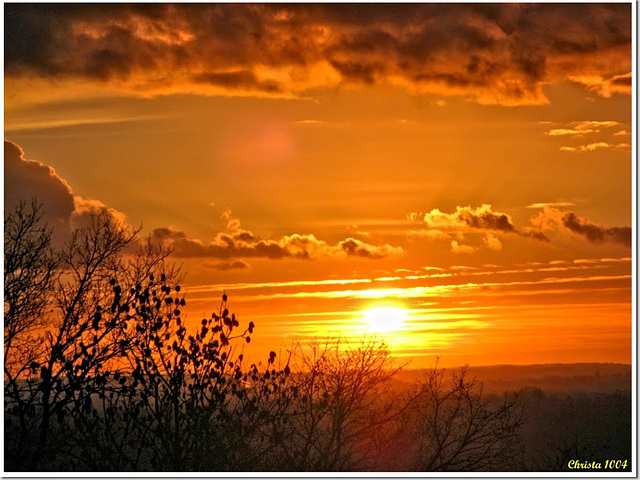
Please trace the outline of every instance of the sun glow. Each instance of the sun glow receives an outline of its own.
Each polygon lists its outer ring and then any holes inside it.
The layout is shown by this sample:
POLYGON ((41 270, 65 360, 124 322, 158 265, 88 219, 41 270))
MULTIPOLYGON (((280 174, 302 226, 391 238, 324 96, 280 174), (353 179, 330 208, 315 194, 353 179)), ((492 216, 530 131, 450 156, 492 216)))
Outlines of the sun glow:
POLYGON ((382 333, 393 332, 401 329, 407 316, 407 313, 405 309, 398 307, 375 307, 367 310, 363 312, 363 316, 370 332, 382 333))

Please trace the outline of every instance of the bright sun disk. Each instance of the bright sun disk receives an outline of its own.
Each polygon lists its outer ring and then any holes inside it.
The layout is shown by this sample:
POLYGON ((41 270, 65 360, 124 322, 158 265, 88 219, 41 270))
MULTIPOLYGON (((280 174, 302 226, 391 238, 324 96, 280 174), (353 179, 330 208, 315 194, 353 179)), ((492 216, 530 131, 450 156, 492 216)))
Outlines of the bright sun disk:
POLYGON ((368 326, 368 331, 381 333, 388 332, 392 332, 401 329, 404 321, 407 316, 407 312, 403 308, 395 307, 375 307, 367 310, 363 312, 364 319, 368 326))

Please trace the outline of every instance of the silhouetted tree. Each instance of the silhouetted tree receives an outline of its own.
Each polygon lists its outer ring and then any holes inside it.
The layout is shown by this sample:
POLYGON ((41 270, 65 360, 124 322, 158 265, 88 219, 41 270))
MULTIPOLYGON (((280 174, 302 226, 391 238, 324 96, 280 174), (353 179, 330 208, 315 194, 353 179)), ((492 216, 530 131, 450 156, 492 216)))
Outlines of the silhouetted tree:
POLYGON ((44 353, 43 346, 39 340, 45 321, 46 310, 51 301, 52 289, 59 260, 51 245, 51 231, 42 222, 42 208, 34 200, 28 205, 22 201, 14 211, 5 215, 4 258, 4 362, 5 388, 5 414, 15 436, 11 443, 5 442, 5 457, 10 467, 12 461, 24 458, 29 446, 34 445, 33 419, 35 415, 34 397, 37 393, 35 376, 39 371, 39 361, 44 353))
POLYGON ((98 413, 91 418, 76 408, 72 413, 77 424, 86 434, 82 444, 83 458, 91 459, 93 468, 105 469, 182 471, 252 470, 264 465, 253 440, 259 427, 273 421, 264 408, 266 398, 276 394, 288 374, 288 370, 275 370, 272 365, 275 355, 270 356, 264 371, 254 364, 243 370, 244 357, 237 343, 247 341, 254 328, 252 321, 244 330, 238 330, 240 324, 235 315, 229 313, 225 294, 218 312, 203 320, 191 335, 182 320, 180 308, 185 306, 185 299, 179 297, 180 286, 169 286, 162 280, 156 284, 153 275, 137 288, 136 298, 130 306, 135 312, 121 338, 123 360, 128 366, 115 371, 110 381, 102 381, 94 397, 98 413), (107 458, 101 453, 105 451, 111 452, 107 458))
POLYGON ((517 395, 505 395, 501 398, 487 398, 483 396, 482 385, 474 379, 469 379, 466 367, 454 372, 449 382, 445 381, 445 370, 435 367, 416 388, 412 396, 409 413, 405 418, 404 430, 408 435, 410 444, 415 445, 415 457, 411 468, 420 471, 468 471, 497 470, 506 465, 518 454, 519 430, 522 423, 522 407, 517 395))
POLYGON ((193 332, 188 332, 180 311, 186 304, 179 285, 180 270, 165 261, 170 251, 148 244, 134 252, 136 232, 114 222, 107 212, 90 218, 84 227, 75 230, 65 247, 56 251, 51 244, 51 231, 41 224, 39 207, 22 205, 6 218, 5 263, 5 431, 12 441, 4 443, 8 470, 68 469, 93 470, 199 470, 254 469, 267 463, 255 454, 271 445, 257 434, 277 419, 273 414, 287 404, 286 395, 277 401, 290 370, 274 369, 274 351, 265 364, 243 368, 242 344, 249 341, 255 327, 252 321, 242 330, 236 316, 228 311, 226 294, 218 312, 203 320, 193 332))
POLYGON ((289 421, 282 441, 277 446, 278 455, 283 459, 283 469, 298 471, 345 471, 367 468, 371 458, 371 434, 388 420, 393 412, 392 402, 387 402, 384 396, 388 381, 399 369, 392 364, 386 345, 375 341, 365 341, 356 347, 340 340, 329 340, 324 343, 315 343, 309 348, 297 347, 294 351, 294 367, 297 373, 291 380, 290 388, 295 400, 291 402, 289 421))
POLYGON ((5 423, 15 440, 5 450, 11 468, 36 470, 51 467, 57 451, 64 448, 65 435, 58 435, 55 444, 51 442, 52 431, 67 428, 64 419, 69 410, 80 403, 89 411, 90 395, 88 388, 105 375, 112 361, 118 354, 119 333, 128 316, 131 295, 124 285, 165 258, 169 252, 149 249, 138 254, 134 263, 125 262, 123 255, 125 249, 133 245, 136 233, 114 222, 106 212, 90 218, 86 226, 74 231, 65 247, 55 252, 51 245, 51 232, 39 224, 40 212, 34 205, 28 212, 22 204, 5 221, 5 266, 5 280, 11 287, 5 291, 5 308, 9 312, 5 319, 5 360, 5 423), (23 348, 19 355, 11 354, 16 345, 29 343, 38 347, 30 350, 23 348))

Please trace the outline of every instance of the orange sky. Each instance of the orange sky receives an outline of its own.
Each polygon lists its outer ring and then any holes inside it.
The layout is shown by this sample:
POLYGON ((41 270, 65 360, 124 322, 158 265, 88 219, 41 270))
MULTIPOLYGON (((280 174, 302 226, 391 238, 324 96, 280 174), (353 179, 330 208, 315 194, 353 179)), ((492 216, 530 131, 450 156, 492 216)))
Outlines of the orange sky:
POLYGON ((45 203, 49 223, 65 229, 84 214, 104 208, 174 249, 174 259, 185 266, 189 322, 216 309, 223 289, 229 294, 231 310, 258 326, 248 352, 257 356, 323 335, 338 335, 357 339, 368 333, 364 311, 381 305, 404 309, 406 315, 399 330, 375 333, 389 342, 395 355, 417 367, 432 365, 438 355, 442 365, 568 362, 631 362, 632 187, 631 4, 374 5, 5 5, 5 139, 5 204, 5 209, 34 194, 45 203))

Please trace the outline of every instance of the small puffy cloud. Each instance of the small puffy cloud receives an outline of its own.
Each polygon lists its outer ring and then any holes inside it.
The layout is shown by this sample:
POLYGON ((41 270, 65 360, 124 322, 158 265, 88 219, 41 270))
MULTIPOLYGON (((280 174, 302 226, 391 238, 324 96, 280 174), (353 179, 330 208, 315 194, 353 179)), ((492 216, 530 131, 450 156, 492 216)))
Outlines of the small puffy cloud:
POLYGON ((562 217, 564 212, 556 207, 547 206, 539 213, 530 219, 530 223, 539 229, 547 231, 557 230, 559 225, 562 225, 562 217))
POLYGON ((499 212, 493 212, 491 205, 485 204, 475 209, 469 206, 461 207, 456 207, 456 212, 452 213, 446 213, 442 212, 438 209, 434 209, 424 215, 423 220, 426 225, 431 228, 450 229, 454 229, 458 230, 468 228, 492 230, 497 230, 505 232, 514 232, 515 228, 509 215, 499 212))
POLYGON ((627 143, 619 143, 615 144, 604 142, 589 143, 591 144, 580 145, 575 147, 567 146, 560 147, 560 151, 565 152, 574 153, 578 153, 593 152, 597 150, 613 148, 620 149, 626 149, 631 147, 631 145, 627 143))
POLYGON ((560 151, 565 152, 592 152, 597 150, 610 148, 616 146, 605 142, 597 142, 589 144, 582 145, 575 147, 566 146, 560 147, 560 151))
POLYGON ((446 231, 454 230, 458 232, 465 230, 483 230, 495 232, 509 233, 544 241, 548 241, 541 232, 534 232, 530 230, 516 228, 510 216, 505 213, 492 211, 492 205, 484 204, 479 207, 473 208, 469 206, 461 207, 456 207, 455 213, 444 213, 437 209, 435 209, 424 215, 423 220, 428 227, 446 231))
POLYGON ((566 129, 563 128, 559 129, 554 129, 550 130, 545 134, 552 136, 578 135, 581 135, 594 132, 594 130, 586 130, 570 129, 566 129))
POLYGON ((402 247, 395 247, 388 245, 376 246, 367 244, 359 240, 352 238, 348 238, 348 239, 341 241, 338 245, 347 255, 372 259, 378 259, 393 256, 400 256, 403 252, 402 247))
POLYGON ((548 237, 540 230, 529 226, 522 228, 516 227, 510 215, 493 210, 491 205, 483 204, 479 207, 474 208, 470 206, 456 207, 456 211, 452 213, 447 213, 435 208, 427 213, 411 213, 406 216, 411 221, 424 223, 427 228, 423 230, 411 230, 408 234, 409 238, 418 238, 430 240, 446 240, 451 242, 451 251, 455 253, 473 253, 481 246, 491 250, 498 251, 502 249, 502 243, 496 234, 512 234, 543 242, 549 242, 548 237), (465 244, 465 234, 473 232, 484 233, 483 242, 478 248, 465 244))
POLYGON ((580 217, 575 213, 571 211, 565 211, 551 207, 547 207, 535 217, 531 219, 531 223, 537 226, 539 229, 551 231, 568 231, 585 238, 592 244, 615 243, 629 247, 631 246, 632 232, 631 227, 624 226, 620 227, 613 227, 597 224, 584 217, 580 217))
POLYGON ((509 215, 499 212, 493 212, 490 205, 484 204, 480 207, 472 210, 470 207, 457 208, 457 217, 463 222, 472 228, 481 229, 494 230, 511 233, 516 231, 515 227, 509 215))
POLYGON ((455 240, 451 240, 451 252, 454 253, 463 253, 468 254, 473 253, 477 250, 473 247, 468 245, 460 244, 455 240))
POLYGON ((614 136, 626 136, 631 134, 624 129, 619 131, 615 133, 614 132, 614 136))
POLYGON ((113 223, 121 228, 127 228, 126 215, 118 210, 111 208, 99 200, 84 199, 79 196, 74 196, 74 204, 75 208, 72 214, 71 219, 72 228, 78 228, 86 224, 91 216, 97 216, 105 211, 113 223))
POLYGON ((569 123, 565 128, 558 128, 549 130, 544 134, 551 136, 565 136, 569 135, 578 137, 600 132, 604 129, 616 126, 621 126, 620 122, 614 121, 576 121, 569 123))
POLYGON ((487 248, 491 250, 498 251, 502 250, 502 244, 498 238, 495 235, 491 234, 487 234, 483 239, 483 243, 486 247, 487 248))
MULTIPOLYGON (((423 216, 422 220, 426 225, 427 227, 437 229, 447 229, 447 230, 464 228, 465 224, 458 218, 456 214, 450 214, 442 212, 438 209, 433 209, 423 216)), ((411 218, 415 218, 415 216, 411 216, 411 218)))

